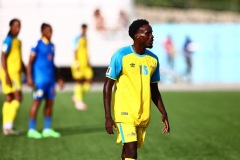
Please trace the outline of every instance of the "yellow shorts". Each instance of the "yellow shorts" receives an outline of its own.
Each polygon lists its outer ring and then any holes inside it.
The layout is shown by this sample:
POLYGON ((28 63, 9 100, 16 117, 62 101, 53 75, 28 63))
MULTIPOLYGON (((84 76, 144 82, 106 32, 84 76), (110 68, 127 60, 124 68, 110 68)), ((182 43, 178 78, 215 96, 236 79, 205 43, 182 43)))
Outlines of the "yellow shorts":
POLYGON ((120 123, 116 123, 117 125, 118 134, 117 135, 117 139, 116 143, 120 144, 118 143, 122 142, 123 144, 126 143, 133 142, 137 141, 138 149, 139 147, 140 149, 144 142, 146 131, 146 127, 141 127, 135 126, 132 124, 120 123))
POLYGON ((71 67, 72 77, 75 79, 92 79, 93 75, 93 71, 91 67, 85 67, 83 68, 79 67, 79 65, 73 63, 73 65, 71 67))
POLYGON ((1 76, 0 75, 1 79, 2 87, 2 92, 5 94, 9 94, 14 92, 16 91, 20 91, 22 87, 21 84, 21 78, 20 73, 9 73, 10 78, 12 83, 12 86, 7 85, 6 82, 6 78, 5 73, 2 68, 0 72, 1 76))

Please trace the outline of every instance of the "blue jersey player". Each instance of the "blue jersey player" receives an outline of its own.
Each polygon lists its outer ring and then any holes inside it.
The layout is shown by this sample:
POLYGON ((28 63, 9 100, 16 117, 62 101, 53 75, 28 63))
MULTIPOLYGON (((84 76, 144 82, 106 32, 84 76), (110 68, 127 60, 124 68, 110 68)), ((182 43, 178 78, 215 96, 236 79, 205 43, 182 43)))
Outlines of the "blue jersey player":
MULTIPOLYGON (((33 87, 33 102, 30 110, 29 129, 28 134, 27 132, 27 137, 32 138, 52 137, 56 138, 60 137, 60 133, 56 132, 51 128, 52 120, 53 104, 53 100, 55 96, 55 83, 57 72, 56 68, 54 64, 54 45, 51 41, 52 32, 52 28, 49 24, 43 23, 41 27, 42 37, 37 43, 37 45, 31 49, 31 52, 29 62, 27 69, 28 76, 27 77, 27 82, 29 86, 33 87), (37 113, 42 100, 46 101, 45 105, 44 114, 44 128, 41 134, 36 129, 36 123, 37 113)), ((59 77, 59 83, 61 89, 63 86, 63 81, 59 77)))

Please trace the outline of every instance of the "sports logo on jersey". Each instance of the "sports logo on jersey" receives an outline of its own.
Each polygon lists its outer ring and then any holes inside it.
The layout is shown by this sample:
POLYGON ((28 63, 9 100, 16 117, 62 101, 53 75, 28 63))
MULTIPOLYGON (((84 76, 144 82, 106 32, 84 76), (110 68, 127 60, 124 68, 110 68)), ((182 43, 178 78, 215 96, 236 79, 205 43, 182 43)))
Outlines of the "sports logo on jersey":
POLYGON ((111 67, 107 67, 109 68, 107 69, 106 74, 110 74, 111 71, 111 67))
POLYGON ((136 132, 131 132, 126 135, 128 136, 136 136, 136 132))
POLYGON ((133 63, 130 64, 131 67, 135 67, 135 64, 133 63))
POLYGON ((121 115, 128 115, 128 112, 121 112, 121 115))

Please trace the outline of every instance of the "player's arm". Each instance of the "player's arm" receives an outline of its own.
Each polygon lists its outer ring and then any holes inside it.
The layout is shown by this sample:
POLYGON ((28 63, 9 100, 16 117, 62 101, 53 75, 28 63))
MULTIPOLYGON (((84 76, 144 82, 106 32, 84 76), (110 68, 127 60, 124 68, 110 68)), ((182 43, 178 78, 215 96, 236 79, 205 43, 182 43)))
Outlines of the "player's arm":
POLYGON ((158 109, 162 114, 162 122, 164 125, 164 129, 163 127, 162 133, 168 133, 169 135, 170 131, 170 127, 168 119, 167 113, 165 109, 161 95, 158 88, 158 83, 152 83, 150 84, 151 88, 151 96, 152 100, 157 107, 158 109))
POLYGON ((105 115, 105 127, 108 134, 113 134, 113 127, 116 128, 116 126, 112 118, 111 111, 111 106, 112 92, 112 88, 115 82, 115 80, 111 79, 106 77, 103 90, 104 100, 103 98, 104 103, 105 115))
POLYGON ((21 71, 25 74, 27 74, 27 70, 25 65, 24 64, 22 60, 21 65, 21 71))
POLYGON ((32 70, 34 61, 36 57, 36 55, 35 54, 31 52, 28 64, 27 69, 27 83, 31 88, 34 84, 32 76, 32 70))
POLYGON ((1 59, 2 67, 4 71, 6 78, 6 83, 10 86, 12 86, 11 80, 8 72, 7 61, 8 56, 7 52, 2 52, 1 59))

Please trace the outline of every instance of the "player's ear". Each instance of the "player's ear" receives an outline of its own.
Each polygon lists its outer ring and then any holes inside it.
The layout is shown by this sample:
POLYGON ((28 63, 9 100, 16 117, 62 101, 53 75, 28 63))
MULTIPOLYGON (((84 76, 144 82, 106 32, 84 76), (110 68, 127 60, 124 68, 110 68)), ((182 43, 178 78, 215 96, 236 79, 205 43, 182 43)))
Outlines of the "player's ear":
POLYGON ((139 37, 138 33, 137 32, 134 36, 134 39, 138 39, 139 37))

